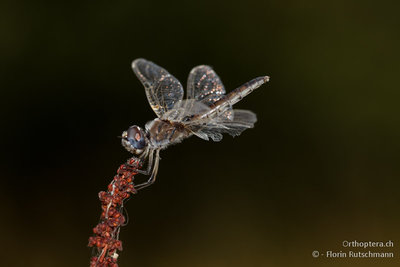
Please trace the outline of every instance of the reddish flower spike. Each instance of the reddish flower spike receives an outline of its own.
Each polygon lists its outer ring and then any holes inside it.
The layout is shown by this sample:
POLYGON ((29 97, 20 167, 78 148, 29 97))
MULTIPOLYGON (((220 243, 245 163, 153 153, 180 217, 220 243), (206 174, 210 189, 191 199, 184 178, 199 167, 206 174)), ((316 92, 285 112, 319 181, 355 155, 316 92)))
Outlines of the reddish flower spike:
POLYGON ((90 237, 89 240, 88 246, 97 248, 97 255, 91 258, 90 265, 92 267, 118 267, 117 261, 118 257, 117 251, 122 251, 122 242, 118 240, 119 228, 124 225, 126 220, 122 213, 122 206, 124 201, 132 194, 136 193, 133 182, 134 176, 138 173, 137 170, 141 168, 141 164, 138 158, 130 158, 127 162, 119 167, 113 181, 107 186, 108 192, 101 191, 98 195, 102 205, 101 204, 102 211, 99 224, 95 227, 93 229, 94 236, 90 237))

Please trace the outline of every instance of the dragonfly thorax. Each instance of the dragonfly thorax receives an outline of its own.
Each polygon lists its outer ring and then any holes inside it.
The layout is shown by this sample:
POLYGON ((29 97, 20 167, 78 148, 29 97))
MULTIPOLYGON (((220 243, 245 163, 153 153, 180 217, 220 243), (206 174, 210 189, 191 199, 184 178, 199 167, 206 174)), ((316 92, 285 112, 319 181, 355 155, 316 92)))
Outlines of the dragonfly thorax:
POLYGON ((150 147, 157 149, 163 149, 167 147, 172 144, 175 144, 180 142, 185 138, 189 137, 191 134, 189 130, 185 128, 184 124, 178 122, 174 122, 166 120, 159 119, 157 118, 152 121, 148 122, 145 127, 148 135, 149 143, 150 147))

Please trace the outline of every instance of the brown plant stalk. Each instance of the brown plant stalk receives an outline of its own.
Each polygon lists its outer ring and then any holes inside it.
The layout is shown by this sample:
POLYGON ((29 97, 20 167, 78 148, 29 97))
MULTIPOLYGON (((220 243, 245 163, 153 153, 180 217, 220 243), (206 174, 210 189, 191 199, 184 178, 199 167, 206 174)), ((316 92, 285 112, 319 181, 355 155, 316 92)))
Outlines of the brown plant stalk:
POLYGON ((91 267, 118 267, 117 261, 118 257, 117 251, 122 251, 122 241, 119 240, 120 227, 125 225, 126 219, 124 215, 122 214, 124 201, 137 192, 134 186, 134 177, 138 172, 137 170, 141 168, 141 163, 139 159, 132 157, 118 168, 117 172, 112 181, 108 186, 107 191, 101 191, 99 195, 102 211, 100 218, 100 222, 93 229, 94 235, 90 237, 88 247, 95 247, 95 256, 91 257, 90 264, 91 267))

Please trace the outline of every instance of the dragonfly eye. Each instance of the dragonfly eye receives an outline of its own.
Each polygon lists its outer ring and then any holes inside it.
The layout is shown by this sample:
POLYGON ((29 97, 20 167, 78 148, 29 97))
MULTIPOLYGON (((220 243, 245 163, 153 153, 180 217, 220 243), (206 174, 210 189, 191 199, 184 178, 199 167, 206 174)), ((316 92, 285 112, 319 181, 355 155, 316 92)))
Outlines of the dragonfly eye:
POLYGON ((146 145, 146 141, 144 132, 143 131, 140 127, 136 126, 131 126, 127 131, 126 139, 127 139, 132 147, 139 150, 143 149, 146 145))

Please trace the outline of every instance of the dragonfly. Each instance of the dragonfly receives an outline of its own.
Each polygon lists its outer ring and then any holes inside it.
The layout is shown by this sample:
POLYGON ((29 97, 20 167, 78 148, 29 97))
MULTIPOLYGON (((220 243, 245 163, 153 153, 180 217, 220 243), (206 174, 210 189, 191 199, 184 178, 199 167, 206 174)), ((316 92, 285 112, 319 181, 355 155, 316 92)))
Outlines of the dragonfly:
POLYGON ((184 90, 180 82, 163 68, 150 61, 140 58, 132 61, 132 69, 144 87, 148 102, 158 118, 147 122, 144 129, 136 125, 131 126, 121 134, 122 145, 125 149, 138 157, 141 162, 147 162, 147 170, 138 170, 141 174, 150 175, 147 181, 135 186, 136 191, 155 183, 160 159, 160 151, 189 137, 196 136, 205 140, 221 141, 223 134, 229 134, 234 137, 239 135, 245 130, 253 127, 257 119, 256 114, 249 110, 233 109, 234 105, 263 84, 269 81, 269 76, 261 76, 246 83, 227 94, 219 77, 211 67, 206 65, 200 65, 193 68, 188 76, 186 98, 183 100, 184 90))

